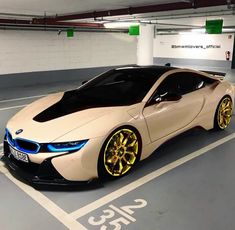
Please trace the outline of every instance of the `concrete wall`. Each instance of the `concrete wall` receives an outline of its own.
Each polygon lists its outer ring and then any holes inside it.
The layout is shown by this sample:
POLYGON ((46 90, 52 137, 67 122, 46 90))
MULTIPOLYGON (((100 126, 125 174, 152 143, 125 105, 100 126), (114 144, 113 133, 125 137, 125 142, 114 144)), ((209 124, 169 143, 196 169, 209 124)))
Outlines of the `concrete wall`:
POLYGON ((221 70, 224 71, 231 69, 234 41, 234 34, 221 34, 217 35, 199 34, 183 34, 181 35, 165 35, 157 36, 154 40, 154 64, 164 64, 169 62, 173 65, 183 67, 187 67, 201 69, 221 70), (226 61, 226 52, 230 51, 230 59, 226 61))
POLYGON ((95 67, 112 66, 130 64, 135 64, 136 62, 137 39, 127 34, 107 33, 75 33, 74 38, 67 38, 66 33, 57 34, 57 32, 39 31, 8 31, 0 30, 0 73, 1 77, 8 76, 5 74, 32 72, 39 71, 69 70, 95 67))
POLYGON ((107 67, 101 67, 87 68, 79 69, 65 70, 49 71, 35 72, 23 73, 3 75, 0 75, 0 94, 1 92, 2 91, 9 90, 12 88, 22 88, 34 86, 47 85, 48 87, 53 85, 67 83, 65 84, 69 84, 71 83, 76 82, 80 83, 85 80, 89 80, 94 77, 108 70, 117 67, 115 66, 111 66, 107 67))
POLYGON ((159 58, 154 58, 154 64, 159 65, 165 65, 166 63, 170 63, 172 66, 188 68, 191 68, 199 70, 206 70, 210 71, 226 72, 231 69, 231 61, 226 61, 206 60, 194 59, 174 58, 163 58, 157 57, 159 58))

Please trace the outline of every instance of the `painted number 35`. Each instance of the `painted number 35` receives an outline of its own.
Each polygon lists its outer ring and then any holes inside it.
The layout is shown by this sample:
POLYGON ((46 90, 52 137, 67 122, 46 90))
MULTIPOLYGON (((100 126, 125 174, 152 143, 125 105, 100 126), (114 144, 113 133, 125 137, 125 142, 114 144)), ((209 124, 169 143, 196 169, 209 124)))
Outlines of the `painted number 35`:
POLYGON ((100 226, 100 230, 106 230, 110 229, 115 230, 120 230, 122 229, 122 225, 128 225, 132 222, 136 222, 136 219, 131 215, 133 215, 135 211, 134 210, 143 208, 147 205, 147 201, 146 201, 142 199, 138 199, 134 200, 136 204, 134 205, 125 206, 118 208, 113 205, 108 206, 110 209, 103 210, 103 215, 102 215, 98 218, 93 217, 93 216, 88 219, 89 224, 95 226, 100 226), (119 217, 113 220, 111 220, 118 213, 119 217), (109 228, 108 229, 107 225, 108 223, 109 228), (110 222, 106 223, 106 221, 110 222))

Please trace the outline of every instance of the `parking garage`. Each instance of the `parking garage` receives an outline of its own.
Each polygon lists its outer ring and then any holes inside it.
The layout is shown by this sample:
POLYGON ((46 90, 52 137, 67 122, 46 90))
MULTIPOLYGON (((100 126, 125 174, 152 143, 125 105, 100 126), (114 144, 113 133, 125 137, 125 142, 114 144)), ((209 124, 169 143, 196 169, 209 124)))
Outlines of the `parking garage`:
MULTIPOLYGON (((4 154, 4 142, 7 124, 13 116, 33 103, 50 95, 78 88, 83 84, 101 74, 112 69, 160 66, 201 71, 235 85, 235 63, 234 48, 235 18, 234 13, 235 2, 222 0, 167 1, 161 0, 96 1, 54 0, 33 1, 23 0, 18 1, 0 0, 0 157, 4 154)), ((224 131, 206 130, 196 126, 168 140, 153 152, 147 159, 140 161, 130 173, 116 180, 100 181, 96 178, 90 185, 64 186, 35 186, 22 179, 0 160, 0 189, 1 193, 0 210, 0 230, 43 229, 73 229, 80 230, 110 229, 187 230, 234 229, 235 202, 233 198, 235 186, 234 175, 235 120, 232 114, 230 125, 224 131)))

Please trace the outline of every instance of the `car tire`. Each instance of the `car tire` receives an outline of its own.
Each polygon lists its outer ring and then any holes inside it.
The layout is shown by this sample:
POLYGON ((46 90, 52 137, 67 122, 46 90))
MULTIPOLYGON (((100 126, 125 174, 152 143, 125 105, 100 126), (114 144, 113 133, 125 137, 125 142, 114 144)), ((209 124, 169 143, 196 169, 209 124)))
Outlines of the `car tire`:
POLYGON ((98 175, 101 180, 107 180, 119 178, 124 176, 129 173, 140 159, 141 147, 141 139, 139 133, 134 127, 125 126, 117 129, 110 134, 105 141, 102 147, 99 155, 98 164, 98 175))
POLYGON ((233 111, 233 103, 231 97, 227 95, 222 98, 217 107, 216 112, 214 118, 214 129, 217 130, 224 130, 229 126, 231 119, 233 111))

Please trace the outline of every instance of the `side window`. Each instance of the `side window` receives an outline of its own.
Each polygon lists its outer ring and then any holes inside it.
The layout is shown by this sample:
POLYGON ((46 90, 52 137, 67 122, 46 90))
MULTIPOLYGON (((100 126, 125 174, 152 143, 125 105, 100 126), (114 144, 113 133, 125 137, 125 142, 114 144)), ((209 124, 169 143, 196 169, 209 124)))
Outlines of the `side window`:
POLYGON ((181 78, 179 78, 180 84, 179 82, 180 86, 181 94, 183 95, 200 89, 204 87, 205 85, 205 81, 204 81, 202 76, 198 74, 194 73, 189 73, 185 72, 180 74, 181 78))
POLYGON ((161 96, 168 94, 175 93, 173 94, 181 93, 179 92, 180 88, 178 76, 174 75, 175 76, 171 75, 167 77, 159 86, 157 90, 157 94, 161 96))
POLYGON ((181 73, 176 73, 169 76, 160 84, 158 88, 156 93, 159 95, 165 95, 171 93, 183 95, 200 89, 204 87, 205 85, 205 83, 202 76, 198 74, 194 73, 186 72, 179 72, 181 73))

